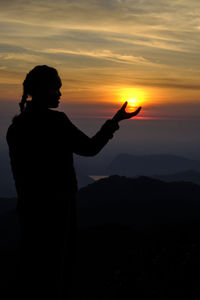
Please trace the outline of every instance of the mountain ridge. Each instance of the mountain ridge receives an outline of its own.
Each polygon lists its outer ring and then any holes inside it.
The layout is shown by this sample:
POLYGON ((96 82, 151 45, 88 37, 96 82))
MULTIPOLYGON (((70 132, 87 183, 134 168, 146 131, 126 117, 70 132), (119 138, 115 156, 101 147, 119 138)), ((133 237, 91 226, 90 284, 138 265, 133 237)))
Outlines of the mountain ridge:
POLYGON ((145 176, 160 175, 164 175, 172 173, 180 172, 185 171, 189 169, 194 169, 192 170, 200 171, 200 161, 191 159, 176 155, 169 154, 165 154, 141 155, 142 156, 136 155, 128 154, 119 154, 107 167, 107 171, 109 175, 117 174, 127 176, 129 177, 145 175, 145 176))
POLYGON ((157 179, 144 176, 136 178, 129 178, 122 176, 115 175, 100 180, 80 190, 78 196, 78 219, 80 222, 80 226, 89 226, 92 224, 100 224, 116 222, 130 226, 140 226, 153 224, 177 222, 181 220, 191 219, 200 217, 200 186, 194 183, 188 182, 165 182, 157 179))

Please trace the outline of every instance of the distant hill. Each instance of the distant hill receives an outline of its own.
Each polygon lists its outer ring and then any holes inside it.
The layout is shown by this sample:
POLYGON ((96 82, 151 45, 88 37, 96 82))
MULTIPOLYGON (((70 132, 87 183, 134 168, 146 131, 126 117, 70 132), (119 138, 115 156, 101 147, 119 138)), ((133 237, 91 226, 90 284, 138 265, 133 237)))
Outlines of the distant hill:
MULTIPOLYGON (((107 160, 101 159, 103 160, 98 159, 98 164, 95 164, 95 160, 91 158, 82 158, 82 160, 76 158, 74 162, 78 181, 78 187, 81 188, 90 184, 94 181, 88 176, 93 175, 117 175, 130 177, 141 176, 152 176, 156 178, 160 178, 160 176, 182 172, 189 170, 193 170, 200 173, 200 161, 197 161, 173 155, 147 155, 139 156, 127 154, 119 154, 106 168, 107 160)), ((16 197, 16 191, 12 174, 10 166, 10 161, 7 152, 1 153, 0 158, 0 164, 1 168, 0 173, 0 197, 16 197)), ((191 180, 189 180, 195 182, 197 181, 191 180)))
POLYGON ((161 175, 153 176, 154 178, 169 182, 174 182, 181 181, 188 182, 192 182, 197 184, 200 185, 200 172, 199 172, 192 170, 189 170, 181 172, 165 175, 161 175))
POLYGON ((107 169, 107 174, 110 175, 114 175, 114 174, 131 177, 138 176, 164 175, 178 172, 182 172, 188 170, 193 170, 200 171, 200 161, 193 160, 178 156, 172 155, 147 155, 139 156, 127 154, 120 154, 110 164, 107 169))
POLYGON ((94 180, 85 174, 79 169, 76 168, 76 174, 78 183, 78 187, 79 189, 90 184, 94 182, 94 180))
MULTIPOLYGON (((154 225, 171 224, 200 219, 200 186, 189 182, 164 182, 160 180, 147 177, 129 178, 122 176, 111 176, 90 184, 79 190, 77 197, 77 202, 78 222, 80 227, 96 226, 108 224, 119 224, 136 228, 154 225)), ((15 214, 16 198, 0 198, 0 209, 1 217, 0 228, 12 226, 11 220, 5 226, 5 216, 15 214)), ((13 219, 13 225, 16 221, 13 219)))
POLYGON ((102 179, 80 190, 78 196, 78 220, 80 226, 90 226, 101 225, 107 223, 117 223, 134 227, 158 224, 178 223, 187 219, 192 220, 200 218, 200 186, 192 183, 184 182, 177 182, 167 183, 159 180, 146 177, 131 178, 116 176, 111 176, 108 178, 102 179))
MULTIPOLYGON (((193 172, 182 173, 174 174, 171 178, 167 176, 163 176, 167 181, 173 179, 177 182, 166 182, 153 178, 146 177, 130 178, 122 176, 111 176, 107 178, 101 179, 80 189, 77 196, 78 218, 80 227, 100 225, 107 223, 116 223, 133 227, 157 224, 178 222, 187 219, 200 219, 200 186, 191 182, 187 182, 183 181, 183 175, 194 175, 199 173, 193 172)), ((16 203, 16 198, 0 198, 0 213, 2 221, 3 214, 8 214, 15 211, 16 203)))

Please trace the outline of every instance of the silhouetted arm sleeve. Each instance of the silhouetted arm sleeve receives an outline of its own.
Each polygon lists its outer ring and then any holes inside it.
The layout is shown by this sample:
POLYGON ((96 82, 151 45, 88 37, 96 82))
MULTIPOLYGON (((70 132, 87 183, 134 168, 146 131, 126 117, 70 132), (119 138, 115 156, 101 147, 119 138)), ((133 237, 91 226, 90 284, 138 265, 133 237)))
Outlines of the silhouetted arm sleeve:
POLYGON ((119 129, 119 126, 117 122, 112 120, 107 120, 103 125, 99 131, 92 137, 91 138, 89 137, 80 130, 69 120, 65 114, 64 115, 65 117, 69 127, 70 127, 70 139, 71 147, 73 152, 79 155, 86 156, 93 156, 99 153, 100 151, 107 143, 113 136, 114 132, 119 129))

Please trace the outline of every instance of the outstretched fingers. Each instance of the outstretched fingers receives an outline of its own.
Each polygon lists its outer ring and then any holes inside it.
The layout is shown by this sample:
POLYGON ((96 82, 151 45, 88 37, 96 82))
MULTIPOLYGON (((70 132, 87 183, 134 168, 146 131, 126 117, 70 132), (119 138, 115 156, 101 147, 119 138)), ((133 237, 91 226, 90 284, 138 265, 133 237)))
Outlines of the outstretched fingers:
POLYGON ((126 107, 128 102, 126 100, 125 103, 122 105, 121 110, 125 110, 126 107))
POLYGON ((139 108, 135 110, 135 111, 131 113, 127 113, 129 119, 130 118, 136 116, 140 111, 142 107, 139 107, 139 108))
POLYGON ((142 107, 140 107, 133 112, 131 113, 126 112, 126 110, 125 109, 128 103, 127 100, 117 112, 114 116, 113 119, 114 120, 118 122, 122 120, 129 119, 135 116, 140 112, 141 108, 142 107))
POLYGON ((140 106, 139 108, 135 110, 136 111, 132 113, 135 115, 137 115, 140 111, 142 107, 140 106))

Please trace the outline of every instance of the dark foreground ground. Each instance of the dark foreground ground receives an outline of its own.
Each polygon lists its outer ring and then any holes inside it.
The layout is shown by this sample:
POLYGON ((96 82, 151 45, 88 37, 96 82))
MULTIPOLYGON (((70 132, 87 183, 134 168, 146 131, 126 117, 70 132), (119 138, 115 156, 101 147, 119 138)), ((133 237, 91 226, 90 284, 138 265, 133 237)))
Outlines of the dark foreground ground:
POLYGON ((79 241, 82 250, 79 254, 79 283, 84 296, 80 299, 163 299, 200 299, 200 224, 194 223, 170 226, 164 226, 157 228, 149 228, 140 232, 136 232, 119 226, 108 226, 104 228, 92 229, 81 233, 79 241))
MULTIPOLYGON (((134 299, 184 299, 193 300, 200 299, 200 222, 191 222, 187 221, 186 223, 157 226, 150 226, 136 231, 128 227, 121 226, 118 224, 108 224, 103 226, 79 230, 77 237, 77 255, 76 278, 76 299, 85 300, 89 300, 134 299)), ((19 243, 14 239, 1 244, 0 275, 1 299, 14 299, 19 253, 19 243)), ((5 240, 8 233, 5 232, 5 240)))

